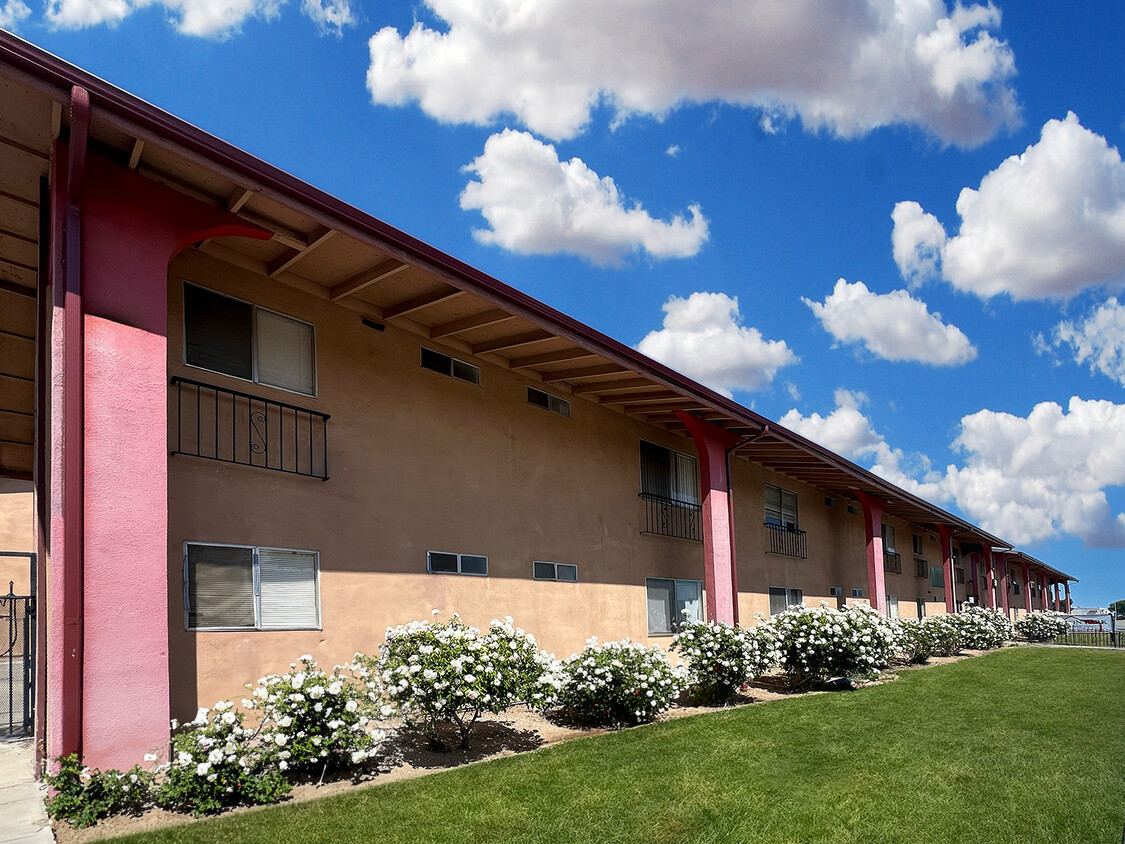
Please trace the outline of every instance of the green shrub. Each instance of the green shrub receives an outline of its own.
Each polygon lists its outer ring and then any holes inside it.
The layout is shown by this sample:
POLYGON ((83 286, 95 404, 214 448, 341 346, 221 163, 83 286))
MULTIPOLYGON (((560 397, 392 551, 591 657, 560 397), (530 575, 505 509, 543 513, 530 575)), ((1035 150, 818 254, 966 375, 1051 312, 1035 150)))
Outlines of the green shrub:
POLYGON ((158 804, 167 809, 190 812, 196 816, 215 813, 236 805, 273 803, 289 792, 291 787, 279 768, 279 752, 276 745, 271 747, 257 740, 255 731, 243 725, 244 715, 235 711, 230 701, 221 701, 211 709, 201 708, 195 719, 173 736, 171 761, 157 796, 158 804))
POLYGON ((435 749, 448 750, 448 745, 442 735, 442 728, 456 729, 462 747, 466 747, 471 730, 483 712, 497 713, 516 703, 530 701, 551 658, 538 650, 533 636, 513 626, 512 619, 493 620, 488 634, 482 636, 479 629, 465 624, 455 613, 448 622, 436 624, 426 621, 418 621, 387 630, 376 667, 386 694, 403 718, 406 727, 421 732, 435 749))
POLYGON ((153 774, 137 766, 127 772, 112 769, 105 771, 84 767, 76 753, 57 759, 60 768, 54 775, 48 774, 44 779, 55 793, 44 800, 47 813, 53 819, 64 820, 76 827, 88 827, 111 815, 127 814, 138 815, 153 804, 153 774))
POLYGON ((728 702, 742 685, 776 663, 776 654, 768 628, 758 627, 754 628, 736 627, 723 622, 686 620, 672 641, 671 648, 682 656, 686 663, 686 680, 690 694, 702 703, 719 705, 728 702))
POLYGON ((260 679, 249 700, 242 701, 247 709, 260 713, 259 740, 277 753, 279 770, 359 764, 374 754, 385 737, 384 732, 370 728, 376 685, 370 678, 368 669, 360 660, 362 655, 357 654, 357 661, 348 666, 336 666, 330 676, 307 654, 291 665, 292 671, 285 674, 274 674, 260 679))
POLYGON ((1029 613, 1016 621, 1014 625, 1015 632, 1021 637, 1030 642, 1047 642, 1065 634, 1067 630, 1066 613, 1052 611, 1029 613))
POLYGON ((779 654, 779 664, 795 688, 807 688, 816 682, 830 677, 854 674, 869 674, 887 666, 897 649, 897 629, 890 619, 865 604, 856 604, 839 611, 822 603, 820 607, 793 607, 762 623, 774 635, 779 654))
POLYGON ((600 644, 592 637, 582 652, 571 656, 560 664, 557 670, 555 703, 577 721, 590 724, 614 725, 650 722, 667 709, 686 684, 685 673, 671 664, 662 650, 656 645, 647 647, 629 640, 600 644))

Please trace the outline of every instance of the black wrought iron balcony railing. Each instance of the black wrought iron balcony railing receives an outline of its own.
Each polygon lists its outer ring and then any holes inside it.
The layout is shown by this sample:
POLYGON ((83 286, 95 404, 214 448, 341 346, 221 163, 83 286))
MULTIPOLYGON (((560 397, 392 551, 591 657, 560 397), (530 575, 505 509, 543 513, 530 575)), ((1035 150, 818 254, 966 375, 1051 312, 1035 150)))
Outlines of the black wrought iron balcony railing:
POLYGON ((769 540, 769 553, 794 557, 802 559, 807 559, 806 531, 791 527, 769 523, 765 523, 769 540))
POLYGON ((327 480, 327 430, 328 414, 176 376, 172 378, 177 417, 173 453, 327 480))
POLYGON ((885 572, 900 574, 902 573, 902 565, 901 554, 890 551, 884 551, 884 568, 885 572))
POLYGON ((696 541, 702 541, 701 525, 702 527, 701 505, 681 501, 649 493, 642 492, 638 495, 644 504, 645 512, 645 528, 642 533, 668 536, 696 541))

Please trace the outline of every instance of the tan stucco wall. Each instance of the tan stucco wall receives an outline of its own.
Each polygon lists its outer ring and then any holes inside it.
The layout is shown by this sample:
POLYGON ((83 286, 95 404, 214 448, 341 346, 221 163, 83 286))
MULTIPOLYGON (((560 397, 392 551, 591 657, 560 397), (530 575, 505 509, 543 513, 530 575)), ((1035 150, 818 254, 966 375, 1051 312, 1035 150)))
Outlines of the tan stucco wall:
MULTIPOLYGON (((0 551, 26 553, 34 553, 36 549, 34 525, 34 500, 31 482, 0 478, 0 551)), ((0 593, 7 594, 11 582, 16 594, 27 594, 30 587, 30 567, 29 558, 0 556, 0 593)))
MULTIPOLYGON (((641 533, 645 521, 639 493, 639 440, 644 439, 694 455, 692 442, 549 386, 549 391, 572 399, 569 420, 527 404, 524 386, 538 383, 481 359, 481 387, 420 368, 419 347, 443 348, 392 324, 382 334, 362 325, 360 315, 193 251, 174 262, 169 279, 169 373, 329 413, 328 482, 178 455, 169 459, 170 662, 173 716, 183 717, 221 698, 243 694, 243 686, 309 652, 326 666, 348 659, 355 650, 375 652, 388 626, 456 611, 474 625, 508 613, 559 657, 580 649, 589 635, 604 640, 626 637, 668 645, 668 637, 647 638, 645 577, 703 578, 701 543, 641 533), (184 544, 188 540, 317 550, 320 555, 321 631, 185 632, 182 577, 184 544), (306 397, 183 366, 182 285, 184 279, 311 322, 316 328, 318 396, 306 397), (489 577, 428 574, 427 550, 486 555, 489 577), (532 580, 534 560, 574 563, 580 574, 576 585, 532 580)), ((845 500, 825 507, 824 493, 737 458, 733 470, 740 615, 745 624, 768 609, 768 586, 801 588, 807 604, 836 603, 829 586, 868 591, 862 515, 847 513, 845 500), (766 481, 795 491, 810 558, 803 560, 768 554, 762 491, 766 481)), ((914 601, 930 583, 913 577, 912 557, 907 552, 899 595, 903 615, 915 614, 914 601)), ((170 437, 175 435, 176 405, 169 393, 170 437)))

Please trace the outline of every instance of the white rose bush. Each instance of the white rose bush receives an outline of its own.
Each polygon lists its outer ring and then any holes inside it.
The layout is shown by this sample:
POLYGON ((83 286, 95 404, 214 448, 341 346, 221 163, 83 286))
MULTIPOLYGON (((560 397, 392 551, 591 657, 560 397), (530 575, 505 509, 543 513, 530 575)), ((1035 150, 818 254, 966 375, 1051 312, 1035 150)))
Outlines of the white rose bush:
POLYGON ((940 614, 925 618, 922 623, 931 641, 934 656, 945 657, 954 656, 962 650, 964 643, 962 626, 958 623, 956 614, 940 614))
POLYGON ((978 650, 988 650, 1000 647, 1004 642, 1014 637, 1014 631, 1008 618, 1000 611, 978 606, 971 606, 952 616, 960 631, 962 648, 978 650))
POLYGON ((388 699, 401 716, 407 728, 423 733, 434 749, 449 750, 441 730, 455 730, 461 747, 467 747, 471 730, 483 712, 498 713, 516 703, 528 702, 539 686, 544 671, 551 662, 549 655, 539 653, 534 637, 513 626, 511 618, 493 621, 488 634, 466 624, 455 613, 448 622, 418 621, 388 629, 375 667, 388 699))
POLYGON ((648 723, 668 709, 687 684, 686 672, 670 663, 664 651, 656 645, 648 646, 625 639, 599 644, 596 638, 590 638, 582 652, 571 656, 559 665, 552 684, 556 688, 554 704, 575 720, 582 723, 607 725, 648 723))
POLYGON ((719 705, 729 702, 741 686, 775 664, 778 657, 771 629, 767 627, 738 627, 722 622, 686 619, 673 639, 670 648, 681 656, 686 664, 686 682, 691 695, 701 703, 719 705))
POLYGON ((1066 614, 1054 611, 1031 612, 1018 619, 1014 624, 1015 633, 1022 638, 1029 642, 1046 642, 1051 641, 1063 635, 1067 632, 1066 614))
POLYGON ((903 658, 911 664, 922 664, 935 654, 937 648, 934 625, 927 623, 930 619, 903 618, 898 620, 897 624, 899 641, 899 651, 903 658))
POLYGON ((196 816, 215 813, 236 805, 274 803, 292 789, 279 767, 277 757, 258 740, 257 731, 244 725, 244 715, 236 710, 230 701, 220 701, 211 709, 201 708, 193 721, 186 724, 173 736, 170 761, 157 796, 158 805, 168 809, 190 812, 196 816))
POLYGON ((385 737, 385 732, 373 728, 372 719, 376 696, 368 668, 357 653, 355 661, 345 666, 336 666, 330 675, 321 669, 310 655, 304 655, 290 666, 291 672, 263 677, 252 690, 251 698, 243 701, 244 707, 261 715, 259 739, 277 755, 279 770, 320 768, 322 776, 327 768, 360 764, 375 754, 385 737))
POLYGON ((873 608, 859 603, 840 610, 822 604, 818 607, 796 606, 770 618, 761 625, 769 628, 774 636, 779 654, 779 664, 795 688, 807 688, 820 681, 836 676, 872 674, 887 666, 898 649, 898 632, 893 622, 873 608))

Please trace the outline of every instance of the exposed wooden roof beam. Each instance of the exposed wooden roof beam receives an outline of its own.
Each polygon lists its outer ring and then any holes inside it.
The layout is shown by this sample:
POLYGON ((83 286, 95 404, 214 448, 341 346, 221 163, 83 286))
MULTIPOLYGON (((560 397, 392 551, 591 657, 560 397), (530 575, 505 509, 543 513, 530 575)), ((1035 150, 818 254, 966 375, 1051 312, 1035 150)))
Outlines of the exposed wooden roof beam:
POLYGON ((306 257, 317 248, 327 242, 337 233, 335 229, 325 228, 320 231, 309 236, 304 249, 298 250, 293 250, 287 254, 283 255, 271 262, 268 267, 268 276, 273 277, 291 267, 296 263, 306 257))
POLYGON ((584 349, 572 348, 511 359, 510 368, 514 369, 525 368, 570 361, 591 357, 597 357, 596 354, 584 349))
POLYGON ((673 402, 686 400, 683 396, 666 390, 660 390, 643 393, 604 396, 599 398, 599 403, 607 405, 614 404, 645 404, 651 402, 673 402))
POLYGON ((394 305, 384 308, 384 319, 404 316, 434 305, 443 302, 465 295, 465 291, 448 286, 439 290, 419 295, 394 305))
MULTIPOLYGON (((646 415, 665 412, 668 408, 667 404, 655 403, 650 404, 632 405, 623 407, 622 410, 627 413, 634 413, 646 415)), ((681 397, 682 406, 678 407, 679 410, 689 410, 698 409, 702 406, 695 401, 681 397)))
POLYGON ((435 326, 430 329, 430 338, 436 339, 488 326, 515 319, 515 315, 498 309, 494 309, 435 326))
POLYGON ((477 355, 490 352, 495 352, 554 338, 557 335, 545 330, 535 330, 479 343, 473 345, 473 354, 477 355))
POLYGON ((27 146, 14 140, 0 135, 0 144, 17 150, 31 156, 44 160, 49 160, 49 154, 35 148, 27 146))
POLYGON ((372 285, 376 284, 401 272, 409 267, 406 263, 393 259, 388 259, 369 269, 357 274, 351 278, 331 288, 329 295, 329 300, 334 302, 356 293, 372 285))
POLYGON ((0 196, 33 209, 38 209, 39 206, 38 201, 29 199, 6 191, 0 190, 0 196))
POLYGON ((555 382, 577 380, 584 378, 625 372, 630 371, 619 365, 610 363, 589 367, 568 369, 545 373, 541 376, 544 382, 555 382))
POLYGON ((139 164, 143 151, 145 143, 141 138, 136 138, 133 143, 128 163, 128 169, 135 170, 139 164))
POLYGON ((0 278, 0 290, 18 295, 25 296, 32 298, 37 297, 34 288, 14 283, 0 278))
POLYGON ((589 383, 576 386, 573 391, 575 394, 596 393, 604 393, 652 387, 654 382, 646 378, 633 378, 614 381, 589 383))
POLYGON ((250 189, 239 187, 234 190, 225 203, 227 210, 237 214, 241 209, 254 195, 250 189))
POLYGON ((1 256, 0 257, 0 262, 17 268, 33 272, 37 272, 37 267, 20 262, 1 256))
POLYGON ((35 238, 26 236, 4 228, 0 228, 0 236, 9 238, 33 245, 37 245, 39 241, 35 238))

